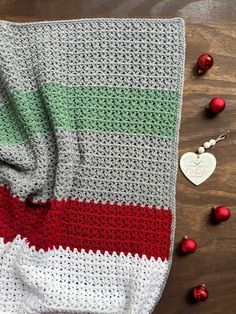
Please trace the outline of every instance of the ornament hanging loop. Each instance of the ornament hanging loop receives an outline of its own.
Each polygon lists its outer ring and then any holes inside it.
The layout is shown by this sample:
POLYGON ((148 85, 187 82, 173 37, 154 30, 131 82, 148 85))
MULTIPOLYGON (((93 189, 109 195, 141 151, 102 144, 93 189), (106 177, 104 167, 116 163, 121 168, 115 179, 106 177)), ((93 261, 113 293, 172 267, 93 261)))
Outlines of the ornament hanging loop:
POLYGON ((221 134, 218 138, 214 140, 215 139, 211 139, 209 142, 205 142, 201 147, 199 147, 197 151, 198 155, 203 153, 208 149, 215 145, 218 142, 222 140, 223 140, 229 136, 230 130, 227 130, 225 133, 221 134))
POLYGON ((222 140, 223 140, 229 136, 230 132, 230 130, 227 130, 227 131, 219 136, 215 141, 218 142, 222 140))

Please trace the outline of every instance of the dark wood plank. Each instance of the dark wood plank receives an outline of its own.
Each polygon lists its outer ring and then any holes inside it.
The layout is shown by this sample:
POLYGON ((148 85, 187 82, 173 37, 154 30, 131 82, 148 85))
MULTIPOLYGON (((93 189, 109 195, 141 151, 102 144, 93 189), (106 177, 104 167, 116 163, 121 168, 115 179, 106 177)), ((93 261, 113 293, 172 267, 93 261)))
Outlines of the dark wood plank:
POLYGON ((224 1, 220 0, 197 1, 177 0, 173 1, 141 0, 86 0, 40 0, 0 0, 0 18, 17 21, 31 21, 57 19, 67 19, 85 17, 152 17, 167 18, 177 16, 184 17, 186 24, 186 59, 184 101, 180 138, 179 154, 194 150, 205 141, 216 136, 228 129, 231 130, 230 138, 216 145, 212 150, 218 161, 217 169, 211 178, 201 186, 195 187, 189 183, 179 171, 177 185, 177 215, 176 246, 183 236, 187 234, 195 238, 199 245, 197 252, 190 256, 184 257, 180 256, 175 252, 170 276, 162 298, 154 313, 182 314, 197 313, 205 314, 218 313, 230 314, 236 313, 236 219, 235 215, 236 163, 236 106, 235 101, 236 87, 236 15, 235 0, 224 1), (211 225, 208 219, 211 206, 225 204, 232 209, 232 218, 227 222, 220 225, 211 225), (198 56, 203 52, 209 52, 215 57, 215 64, 211 71, 203 76, 196 75, 193 70, 194 64, 198 56), (202 304, 191 304, 186 297, 190 288, 202 282, 207 284, 210 294, 209 300, 202 304), (211 119, 206 115, 205 106, 211 98, 218 95, 226 98, 227 106, 226 111, 211 119))

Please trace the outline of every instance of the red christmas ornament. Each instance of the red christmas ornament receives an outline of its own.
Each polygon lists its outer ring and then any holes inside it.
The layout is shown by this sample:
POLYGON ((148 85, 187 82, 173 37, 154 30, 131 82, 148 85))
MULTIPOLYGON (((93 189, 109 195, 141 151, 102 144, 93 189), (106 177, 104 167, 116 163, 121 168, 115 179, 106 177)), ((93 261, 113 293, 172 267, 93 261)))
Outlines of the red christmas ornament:
POLYGON ((200 55, 197 62, 199 71, 200 73, 204 73, 210 69, 213 65, 214 61, 212 56, 208 54, 203 54, 201 55, 200 55))
POLYGON ((226 207, 222 205, 220 206, 219 206, 215 208, 213 208, 213 216, 215 220, 215 221, 219 222, 223 222, 229 219, 231 215, 229 208, 226 207))
POLYGON ((206 288, 205 284, 200 284, 202 285, 197 286, 192 289, 192 295, 195 301, 198 302, 202 301, 206 301, 208 297, 208 290, 206 288))
POLYGON ((194 253, 197 248, 197 244, 195 240, 191 238, 188 238, 186 235, 181 242, 180 245, 181 251, 186 254, 189 254, 194 253))
POLYGON ((218 97, 217 98, 213 98, 210 102, 207 108, 213 113, 216 114, 224 110, 226 105, 225 102, 226 101, 222 98, 218 97))

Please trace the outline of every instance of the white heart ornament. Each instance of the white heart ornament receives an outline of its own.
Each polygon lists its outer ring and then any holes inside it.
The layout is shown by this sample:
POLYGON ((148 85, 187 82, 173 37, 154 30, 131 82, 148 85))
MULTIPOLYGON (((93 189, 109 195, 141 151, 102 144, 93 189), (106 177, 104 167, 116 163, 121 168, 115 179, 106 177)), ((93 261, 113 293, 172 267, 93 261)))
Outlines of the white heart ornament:
POLYGON ((216 159, 214 155, 210 153, 206 152, 201 154, 197 154, 193 152, 187 152, 181 157, 180 162, 180 167, 183 173, 193 184, 198 186, 199 185, 209 178, 213 173, 216 167, 216 159))

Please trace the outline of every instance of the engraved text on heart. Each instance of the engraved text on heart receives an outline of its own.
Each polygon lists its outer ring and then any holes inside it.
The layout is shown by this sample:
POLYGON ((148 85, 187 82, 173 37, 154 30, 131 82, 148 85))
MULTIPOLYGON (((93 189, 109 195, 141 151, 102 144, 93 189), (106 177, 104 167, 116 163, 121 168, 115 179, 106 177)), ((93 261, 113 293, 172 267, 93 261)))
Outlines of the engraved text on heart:
POLYGON ((191 168, 191 167, 186 169, 186 174, 187 176, 196 177, 202 177, 206 175, 207 174, 207 170, 206 167, 202 166, 196 166, 196 168, 191 168))

